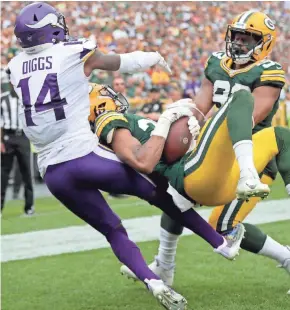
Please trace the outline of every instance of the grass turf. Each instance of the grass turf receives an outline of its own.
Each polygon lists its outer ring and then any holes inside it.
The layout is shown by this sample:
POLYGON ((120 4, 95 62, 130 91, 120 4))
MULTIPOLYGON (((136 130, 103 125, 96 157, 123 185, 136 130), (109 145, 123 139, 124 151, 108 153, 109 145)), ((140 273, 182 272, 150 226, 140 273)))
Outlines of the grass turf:
MULTIPOLYGON (((2 223, 2 234, 20 233, 25 232, 39 230, 58 228, 74 225, 84 225, 84 222, 69 211, 59 202, 53 197, 37 199, 35 203, 36 212, 36 216, 29 218, 22 217, 23 212, 22 207, 23 202, 19 200, 12 201, 8 201, 3 212, 2 223)), ((146 202, 134 197, 128 197, 130 198, 114 199, 107 200, 109 204, 116 213, 123 219, 148 216, 161 214, 160 210, 150 205, 146 202)), ((279 199, 287 197, 284 185, 280 176, 279 176, 272 186, 272 190, 269 199, 279 199)), ((103 196, 107 197, 107 193, 103 196)))
MULTIPOLYGON (((2 264, 2 309, 7 310, 72 310, 157 310, 162 308, 140 283, 134 283, 119 275, 119 263, 114 257, 110 248, 85 252, 6 263, 2 264)), ((177 257, 177 270, 174 288, 188 299, 190 309, 201 310, 274 310, 290 309, 290 296, 285 294, 290 287, 289 278, 284 270, 280 270, 275 267, 275 262, 243 251, 236 261, 231 262, 213 253, 209 246, 196 236, 188 236, 180 239, 177 257)), ((266 232, 276 239, 285 244, 290 243, 289 227, 290 221, 283 221, 259 226, 266 232)), ((150 261, 156 252, 158 242, 154 241, 139 244, 144 256, 150 261)))

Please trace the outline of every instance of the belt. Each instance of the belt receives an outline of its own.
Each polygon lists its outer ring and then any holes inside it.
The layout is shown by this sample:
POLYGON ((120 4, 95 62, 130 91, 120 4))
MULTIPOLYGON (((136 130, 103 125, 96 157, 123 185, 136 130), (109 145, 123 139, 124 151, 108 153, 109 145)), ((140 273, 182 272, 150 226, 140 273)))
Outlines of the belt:
POLYGON ((20 136, 24 135, 24 133, 22 129, 3 129, 3 135, 11 135, 20 136))

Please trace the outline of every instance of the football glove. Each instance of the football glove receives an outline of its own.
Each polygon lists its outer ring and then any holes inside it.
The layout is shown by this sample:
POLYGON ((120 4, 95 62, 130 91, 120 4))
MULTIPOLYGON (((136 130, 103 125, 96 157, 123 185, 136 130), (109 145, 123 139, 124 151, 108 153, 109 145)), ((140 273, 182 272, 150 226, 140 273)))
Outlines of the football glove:
POLYGON ((198 136, 200 131, 200 127, 198 121, 195 116, 190 116, 192 117, 189 117, 188 123, 188 127, 193 139, 194 139, 198 136))
POLYGON ((177 108, 172 108, 164 111, 161 115, 151 135, 155 135, 163 137, 165 139, 167 138, 171 124, 180 118, 184 116, 186 116, 190 117, 193 115, 190 109, 189 108, 181 107, 175 107, 177 108))

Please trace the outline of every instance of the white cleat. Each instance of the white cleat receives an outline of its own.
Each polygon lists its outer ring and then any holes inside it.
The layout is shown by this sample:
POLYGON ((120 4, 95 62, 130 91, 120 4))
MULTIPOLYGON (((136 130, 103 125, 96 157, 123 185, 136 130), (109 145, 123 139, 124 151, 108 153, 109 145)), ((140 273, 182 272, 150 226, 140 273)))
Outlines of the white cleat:
MULTIPOLYGON (((157 257, 155 257, 155 260, 148 266, 150 270, 160 278, 166 285, 171 287, 173 285, 175 264, 169 269, 164 268, 160 263, 157 257)), ((127 276, 127 278, 132 279, 135 281, 139 281, 139 280, 136 276, 127 266, 123 265, 122 265, 120 269, 121 274, 125 276, 127 276)))
POLYGON ((156 256, 155 259, 148 267, 152 270, 153 274, 154 273, 161 278, 166 285, 172 287, 174 279, 174 275, 175 265, 168 269, 169 268, 164 268, 164 265, 163 267, 156 256))
POLYGON ((129 279, 131 279, 135 281, 140 281, 137 277, 126 265, 122 265, 120 268, 120 270, 121 274, 125 276, 129 279))
POLYGON ((162 280, 156 280, 154 279, 148 280, 143 281, 147 284, 148 289, 152 292, 153 296, 157 299, 162 306, 169 310, 186 310, 187 308, 187 301, 183 296, 176 292, 172 289, 165 285, 162 280))
POLYGON ((261 182, 260 179, 252 177, 244 177, 240 179, 238 183, 236 193, 237 199, 241 200, 245 200, 247 201, 252 197, 259 197, 263 199, 267 197, 270 193, 270 189, 268 185, 261 182))
POLYGON ((244 237, 245 232, 245 228, 243 224, 240 223, 235 226, 231 232, 224 236, 225 242, 220 246, 216 249, 213 251, 219 254, 230 260, 234 260, 236 256, 238 256, 239 255, 240 245, 244 237))

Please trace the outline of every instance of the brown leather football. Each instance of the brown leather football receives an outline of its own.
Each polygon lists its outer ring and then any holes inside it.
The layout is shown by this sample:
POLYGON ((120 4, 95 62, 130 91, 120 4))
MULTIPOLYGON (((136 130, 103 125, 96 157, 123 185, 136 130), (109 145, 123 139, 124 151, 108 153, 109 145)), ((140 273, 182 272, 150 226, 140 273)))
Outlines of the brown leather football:
POLYGON ((184 156, 191 144, 192 136, 188 128, 188 124, 187 123, 189 118, 186 115, 172 124, 165 144, 163 154, 165 159, 167 163, 172 163, 184 156))

